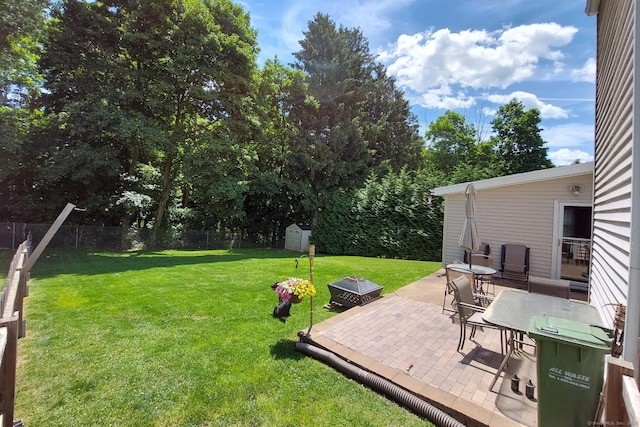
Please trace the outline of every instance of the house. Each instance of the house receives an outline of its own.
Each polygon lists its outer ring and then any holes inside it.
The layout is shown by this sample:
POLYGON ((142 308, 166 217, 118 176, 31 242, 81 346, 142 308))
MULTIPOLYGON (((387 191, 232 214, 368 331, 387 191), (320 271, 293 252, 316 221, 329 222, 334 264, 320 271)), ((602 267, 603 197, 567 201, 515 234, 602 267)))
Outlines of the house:
POLYGON ((310 225, 304 224, 292 224, 286 228, 285 243, 285 249, 298 252, 307 252, 309 249, 309 244, 312 228, 310 225))
MULTIPOLYGON (((580 250, 591 246, 593 163, 583 163, 488 179, 474 182, 477 193, 475 217, 481 241, 491 246, 494 269, 500 270, 501 246, 508 243, 522 244, 530 248, 529 273, 536 276, 574 280, 576 284, 588 281, 589 258, 580 250)), ((442 258, 443 266, 463 258, 465 252, 457 243, 465 220, 464 195, 467 183, 435 188, 432 193, 445 199, 442 258)))
POLYGON ((590 303, 599 310, 605 322, 613 322, 613 309, 610 303, 621 303, 627 305, 622 358, 636 363, 637 343, 640 330, 640 107, 640 81, 635 65, 639 58, 636 53, 640 47, 640 35, 639 31, 640 11, 636 0, 586 0, 586 14, 597 16, 597 62, 596 83, 593 218, 593 242, 590 275, 590 303))

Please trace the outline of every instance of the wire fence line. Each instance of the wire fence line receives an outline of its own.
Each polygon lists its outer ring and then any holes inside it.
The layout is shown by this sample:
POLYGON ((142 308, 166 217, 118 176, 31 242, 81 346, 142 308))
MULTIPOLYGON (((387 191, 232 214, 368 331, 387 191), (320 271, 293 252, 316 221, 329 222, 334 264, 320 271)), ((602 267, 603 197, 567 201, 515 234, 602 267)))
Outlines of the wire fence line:
MULTIPOLYGON (((60 249, 106 250, 141 249, 150 246, 152 229, 129 229, 123 235, 123 228, 115 226, 62 225, 49 244, 47 248, 60 249)), ((231 248, 284 247, 284 240, 279 240, 274 243, 258 235, 249 236, 234 232, 221 232, 206 230, 187 230, 178 232, 164 233, 158 236, 154 247, 164 249, 227 249, 231 248)), ((27 237, 31 233, 34 246, 38 244, 50 227, 50 224, 35 224, 12 222, 0 223, 0 249, 16 249, 27 237)))

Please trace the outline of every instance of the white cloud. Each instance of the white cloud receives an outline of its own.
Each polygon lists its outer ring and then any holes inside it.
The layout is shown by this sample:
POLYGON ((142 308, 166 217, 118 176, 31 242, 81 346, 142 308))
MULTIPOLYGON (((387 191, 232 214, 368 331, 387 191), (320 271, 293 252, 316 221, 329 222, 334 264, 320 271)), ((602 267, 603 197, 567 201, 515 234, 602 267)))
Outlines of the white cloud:
POLYGON ((549 157, 553 164, 557 166, 561 166, 573 164, 577 160, 583 163, 593 161, 593 156, 588 153, 581 150, 574 150, 566 148, 563 148, 549 153, 549 157))
POLYGON ((594 143, 594 126, 585 124, 575 123, 569 123, 543 129, 541 132, 542 137, 549 147, 571 147, 586 146, 593 147, 594 143))
POLYGON ((585 63, 582 68, 573 70, 571 74, 573 81, 578 82, 584 82, 595 83, 596 73, 596 58, 589 58, 585 63))
POLYGON ((418 92, 424 92, 428 89, 446 84, 458 84, 464 87, 479 88, 499 87, 505 88, 512 84, 532 78, 535 74, 541 61, 550 61, 553 69, 561 69, 562 52, 558 48, 569 44, 578 29, 571 26, 564 26, 554 23, 540 23, 514 27, 491 32, 484 30, 469 30, 453 33, 448 29, 431 30, 413 35, 401 35, 389 50, 381 52, 380 58, 387 59, 389 72, 397 77, 400 84, 418 92))
POLYGON ((304 3, 294 3, 294 5, 285 11, 282 15, 281 25, 279 29, 279 39, 289 52, 296 52, 300 50, 300 46, 299 41, 303 39, 303 31, 308 30, 307 21, 312 19, 312 16, 307 8, 304 7, 304 3), (307 16, 306 20, 302 17, 307 16))
POLYGON ((454 94, 451 89, 450 86, 446 84, 433 89, 430 89, 423 93, 412 97, 411 101, 413 104, 417 104, 425 108, 430 108, 448 110, 453 110, 472 107, 477 102, 474 98, 467 95, 461 91, 454 94))
MULTIPOLYGON (((371 0, 367 1, 349 0, 331 2, 333 6, 329 12, 330 17, 335 17, 334 21, 343 25, 349 28, 360 28, 370 41, 377 34, 382 33, 393 25, 388 17, 395 11, 404 9, 416 0, 371 0)), ((314 4, 313 7, 321 7, 314 4)))
POLYGON ((522 91, 516 91, 509 94, 500 95, 500 94, 489 95, 487 99, 491 102, 498 104, 506 104, 514 98, 518 99, 528 109, 535 108, 539 110, 541 118, 546 119, 551 119, 568 118, 569 112, 562 108, 543 102, 534 94, 522 91))

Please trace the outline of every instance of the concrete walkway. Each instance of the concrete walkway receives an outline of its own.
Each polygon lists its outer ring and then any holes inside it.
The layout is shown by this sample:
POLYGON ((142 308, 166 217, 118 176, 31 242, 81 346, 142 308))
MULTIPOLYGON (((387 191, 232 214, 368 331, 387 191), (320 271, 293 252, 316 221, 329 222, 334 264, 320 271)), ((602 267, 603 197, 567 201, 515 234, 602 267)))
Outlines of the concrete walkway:
MULTIPOLYGON (((477 332, 475 339, 466 341, 462 354, 456 351, 460 328, 458 323, 454 322, 450 312, 441 312, 445 285, 444 269, 436 273, 417 281, 364 306, 351 308, 303 332, 305 340, 330 351, 359 367, 377 374, 423 398, 469 426, 537 426, 537 402, 524 396, 524 383, 530 379, 537 385, 535 358, 530 347, 525 346, 524 351, 514 353, 506 369, 490 391, 489 386, 502 359, 499 331, 491 329, 477 332), (515 372, 521 380, 519 395, 510 389, 510 378, 515 372)), ((507 287, 524 287, 525 283, 496 280, 496 293, 507 287)))

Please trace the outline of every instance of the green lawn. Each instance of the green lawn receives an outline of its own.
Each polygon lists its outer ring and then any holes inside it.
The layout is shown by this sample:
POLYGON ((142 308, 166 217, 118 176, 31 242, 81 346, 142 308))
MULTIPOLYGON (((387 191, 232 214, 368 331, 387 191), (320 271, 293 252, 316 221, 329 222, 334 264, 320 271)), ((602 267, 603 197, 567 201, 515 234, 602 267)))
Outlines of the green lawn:
MULTIPOLYGON (((291 318, 284 324, 270 316, 278 300, 269 285, 293 275, 308 278, 309 259, 301 259, 299 269, 295 270, 295 254, 266 250, 238 250, 230 251, 173 251, 130 253, 88 253, 72 251, 45 251, 31 273, 30 296, 25 299, 26 337, 19 341, 16 417, 29 426, 393 426, 430 425, 425 421, 348 378, 321 363, 294 350, 298 332, 309 327, 309 301, 293 306, 291 318)), ((326 283, 348 275, 361 275, 385 287, 385 294, 439 269, 439 263, 320 255, 315 258, 314 273, 318 293, 315 299, 316 323, 335 315, 321 307, 330 299, 326 283)))

